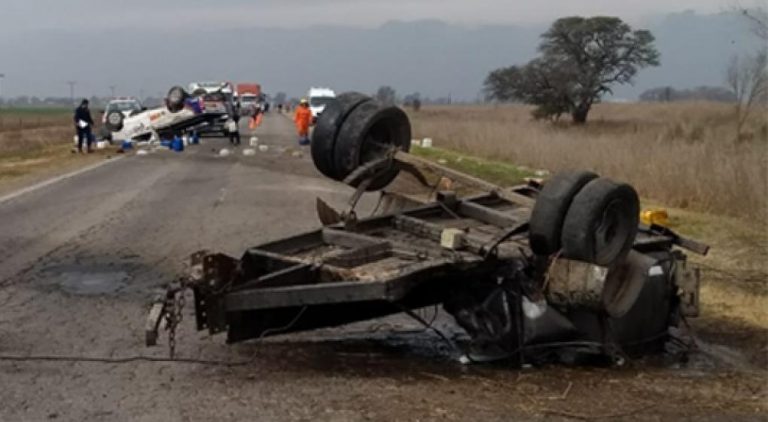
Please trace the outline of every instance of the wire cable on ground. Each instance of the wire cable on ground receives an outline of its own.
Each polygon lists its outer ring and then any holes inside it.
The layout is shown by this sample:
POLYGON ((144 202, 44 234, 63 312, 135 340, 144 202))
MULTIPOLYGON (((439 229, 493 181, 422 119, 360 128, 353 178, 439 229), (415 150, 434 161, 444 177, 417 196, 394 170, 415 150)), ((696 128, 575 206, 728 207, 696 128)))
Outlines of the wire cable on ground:
POLYGON ((139 355, 113 358, 109 357, 69 356, 45 355, 0 355, 0 361, 25 362, 38 362, 42 361, 59 362, 85 363, 123 364, 139 362, 199 364, 213 366, 242 366, 253 362, 253 360, 239 361, 232 362, 220 360, 199 359, 191 358, 172 358, 156 357, 139 355))

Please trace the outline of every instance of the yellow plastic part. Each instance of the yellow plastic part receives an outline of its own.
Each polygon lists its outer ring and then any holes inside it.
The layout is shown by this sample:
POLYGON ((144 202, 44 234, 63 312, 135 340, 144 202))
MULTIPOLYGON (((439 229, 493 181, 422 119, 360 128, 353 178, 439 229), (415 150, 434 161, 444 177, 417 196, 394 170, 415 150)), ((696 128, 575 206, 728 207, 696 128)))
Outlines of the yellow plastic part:
POLYGON ((640 218, 641 222, 646 225, 656 224, 657 225, 664 226, 668 225, 668 219, 669 217, 667 211, 664 209, 647 209, 642 211, 641 210, 640 218))

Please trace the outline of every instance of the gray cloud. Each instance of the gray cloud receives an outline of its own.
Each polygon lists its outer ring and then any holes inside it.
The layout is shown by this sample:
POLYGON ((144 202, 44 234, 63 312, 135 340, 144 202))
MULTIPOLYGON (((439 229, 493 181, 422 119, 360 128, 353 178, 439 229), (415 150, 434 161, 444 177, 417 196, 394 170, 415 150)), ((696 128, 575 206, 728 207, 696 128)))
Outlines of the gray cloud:
POLYGON ((6 33, 12 31, 25 30, 89 28, 93 29, 122 28, 139 30, 143 28, 175 28, 198 25, 211 28, 253 26, 284 27, 296 27, 312 25, 330 25, 375 26, 391 20, 437 19, 452 23, 473 24, 534 24, 547 22, 564 15, 592 15, 597 14, 618 15, 631 22, 637 22, 650 15, 694 9, 701 13, 716 12, 723 8, 724 0, 679 0, 672 2, 665 0, 596 0, 584 1, 562 0, 517 1, 505 0, 317 0, 313 1, 297 0, 137 0, 125 1, 81 0, 3 0, 0 6, 0 31, 6 33))
POLYGON ((379 84, 392 84, 401 94, 417 90, 429 96, 448 95, 468 99, 477 96, 486 73, 495 67, 527 61, 534 55, 539 36, 554 18, 575 14, 617 15, 633 24, 652 29, 662 52, 662 67, 641 72, 637 86, 617 89, 617 96, 634 97, 639 90, 660 84, 721 84, 723 66, 730 55, 750 49, 742 45, 748 35, 739 18, 701 13, 720 10, 720 0, 681 0, 670 4, 661 0, 634 1, 598 0, 578 4, 570 0, 542 0, 522 3, 509 0, 313 0, 132 0, 124 2, 96 0, 0 0, 0 73, 4 73, 3 95, 68 95, 67 80, 78 80, 77 95, 106 95, 113 84, 120 95, 159 95, 171 85, 198 79, 257 80, 270 92, 283 90, 298 96, 311 84, 329 84, 341 90, 354 89, 372 93, 379 84), (696 6, 697 12, 669 15, 663 12, 696 6))

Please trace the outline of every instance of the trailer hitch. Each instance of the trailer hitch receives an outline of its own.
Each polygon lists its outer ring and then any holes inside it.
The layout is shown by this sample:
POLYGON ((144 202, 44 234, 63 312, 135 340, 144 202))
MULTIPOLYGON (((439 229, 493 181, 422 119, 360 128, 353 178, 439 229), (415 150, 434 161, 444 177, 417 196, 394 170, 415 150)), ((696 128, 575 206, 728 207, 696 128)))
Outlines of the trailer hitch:
POLYGON ((226 330, 226 323, 221 295, 232 285, 237 260, 222 254, 212 254, 204 250, 194 253, 190 258, 188 270, 169 284, 164 291, 157 294, 152 302, 145 326, 145 346, 153 346, 157 345, 161 328, 168 332, 170 354, 173 358, 175 350, 175 337, 176 329, 183 318, 183 312, 186 302, 186 291, 192 289, 194 296, 196 315, 196 323, 198 330, 207 329, 213 334, 226 330))

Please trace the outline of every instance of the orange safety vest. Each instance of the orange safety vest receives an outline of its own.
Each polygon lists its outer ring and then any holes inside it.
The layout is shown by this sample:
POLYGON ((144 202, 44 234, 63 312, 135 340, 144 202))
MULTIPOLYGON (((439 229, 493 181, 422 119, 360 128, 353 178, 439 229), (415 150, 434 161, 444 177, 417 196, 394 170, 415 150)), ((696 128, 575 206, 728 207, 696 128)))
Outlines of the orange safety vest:
POLYGON ((254 129, 260 126, 262 122, 263 117, 263 113, 258 113, 256 116, 251 118, 249 123, 249 127, 250 129, 254 129))
POLYGON ((299 136, 304 136, 308 135, 311 122, 312 116, 311 110, 307 107, 299 106, 296 110, 294 120, 299 136))

